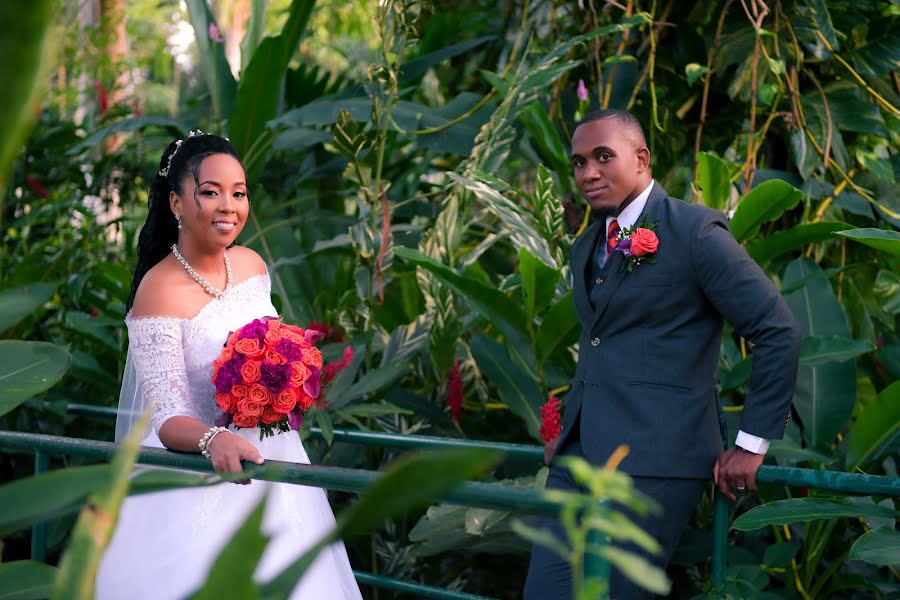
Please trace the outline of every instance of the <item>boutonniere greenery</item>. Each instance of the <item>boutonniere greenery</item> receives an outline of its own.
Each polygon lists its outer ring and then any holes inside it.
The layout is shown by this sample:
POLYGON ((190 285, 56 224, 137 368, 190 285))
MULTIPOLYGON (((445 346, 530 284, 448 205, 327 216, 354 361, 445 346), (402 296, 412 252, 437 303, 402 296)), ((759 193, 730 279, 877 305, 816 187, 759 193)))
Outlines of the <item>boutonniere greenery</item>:
POLYGON ((656 221, 650 224, 645 216, 640 223, 631 228, 623 228, 617 236, 618 240, 615 250, 623 252, 624 258, 620 270, 630 272, 637 266, 644 262, 654 263, 659 241, 655 231, 659 221, 656 221))

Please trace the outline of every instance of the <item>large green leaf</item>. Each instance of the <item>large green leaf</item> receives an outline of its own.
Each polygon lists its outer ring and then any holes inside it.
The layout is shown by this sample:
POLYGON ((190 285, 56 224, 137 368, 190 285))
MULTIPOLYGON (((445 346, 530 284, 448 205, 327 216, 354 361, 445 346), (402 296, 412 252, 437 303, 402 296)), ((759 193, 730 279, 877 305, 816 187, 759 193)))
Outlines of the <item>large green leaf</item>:
POLYGON ((532 103, 520 113, 519 118, 531 137, 532 143, 536 145, 541 155, 552 167, 559 177, 561 183, 567 193, 574 194, 574 188, 571 177, 567 175, 571 170, 569 158, 558 131, 541 103, 536 101, 532 103))
POLYGON ((896 257, 900 257, 900 232, 889 230, 885 230, 874 228, 860 228, 849 230, 836 232, 840 235, 890 254, 896 257))
POLYGON ((3 509, 0 513, 0 535, 4 535, 79 509, 82 500, 108 480, 109 476, 109 464, 96 465, 73 467, 51 471, 31 477, 15 480, 0 486, 0 505, 3 509))
POLYGON ((0 332, 8 330, 25 317, 34 314, 36 310, 51 298, 57 286, 53 284, 36 282, 19 288, 0 291, 0 332))
POLYGON ((349 403, 386 388, 409 371, 410 367, 409 362, 394 362, 368 372, 356 382, 338 394, 329 395, 329 405, 333 408, 339 408, 349 403))
POLYGON ((0 138, 0 195, 4 194, 4 190, 11 163, 15 160, 36 116, 37 101, 49 78, 45 72, 48 66, 54 62, 53 51, 59 36, 52 35, 51 28, 58 6, 54 0, 34 0, 25 4, 18 2, 0 2, 0 22, 15 23, 15 26, 8 26, 0 38, 0 76, 4 89, 0 97, 0 121, 4 126, 3 134, 0 138))
POLYGON ((549 308, 544 315, 535 337, 535 353, 539 361, 543 361, 552 354, 559 345, 571 339, 574 343, 580 329, 572 298, 572 292, 568 292, 549 308))
POLYGON ((191 596, 191 600, 217 600, 221 598, 239 598, 249 600, 260 598, 258 587, 253 580, 253 574, 268 542, 268 538, 262 533, 261 529, 266 503, 264 497, 224 547, 210 570, 202 587, 191 596))
POLYGON ((488 380, 496 385, 501 399, 513 412, 524 420, 531 435, 537 440, 541 440, 539 432, 541 421, 539 415, 543 395, 535 382, 509 355, 507 348, 482 335, 475 335, 471 343, 471 350, 479 367, 488 380))
POLYGON ((865 534, 855 541, 848 556, 848 560, 863 560, 870 563, 881 565, 900 565, 900 534, 891 526, 882 526, 865 534))
POLYGON ((841 517, 860 517, 864 516, 893 517, 894 511, 887 506, 869 505, 854 503, 845 498, 807 498, 779 500, 754 507, 737 518, 732 524, 732 528, 744 531, 754 530, 769 525, 781 525, 823 519, 829 519, 841 517))
POLYGON ((872 351, 876 349, 875 345, 865 340, 856 340, 838 336, 814 336, 803 339, 800 359, 802 364, 810 366, 816 366, 828 363, 847 361, 872 351))
POLYGON ((707 152, 699 152, 696 157, 697 185, 701 193, 704 205, 721 211, 726 208, 731 188, 730 175, 728 167, 719 157, 707 152))
POLYGON ((254 53, 263 38, 265 25, 265 13, 268 0, 251 0, 251 11, 250 16, 247 22, 247 31, 240 45, 241 51, 241 76, 242 76, 254 53))
POLYGON ((48 565, 36 561, 24 560, 0 564, 0 600, 42 600, 50 595, 57 569, 48 565))
POLYGON ((741 243, 748 241, 758 233, 761 225, 779 218, 785 211, 794 208, 803 198, 803 193, 785 181, 773 179, 764 182, 754 188, 741 200, 731 220, 730 226, 732 233, 737 241, 741 243))
POLYGON ((16 340, 1 340, 0 345, 0 415, 7 413, 29 398, 50 388, 61 378, 68 368, 71 358, 69 353, 65 348, 46 342, 32 342, 16 340))
POLYGON ((85 150, 95 148, 105 139, 113 134, 137 131, 149 127, 156 127, 164 129, 174 136, 181 136, 187 129, 181 121, 171 117, 149 116, 131 117, 118 120, 93 131, 90 135, 68 150, 67 154, 72 155, 78 154, 85 150))
POLYGON ((209 34, 210 25, 215 21, 206 0, 186 0, 190 21, 194 30, 197 48, 200 56, 201 68, 209 90, 216 116, 220 119, 226 118, 231 114, 237 86, 225 56, 223 43, 211 40, 209 34))
POLYGON ((429 68, 439 64, 445 60, 467 53, 488 42, 496 39, 496 36, 490 35, 476 38, 448 46, 422 56, 417 57, 406 62, 401 66, 398 78, 401 84, 408 84, 417 78, 425 74, 429 68))
MULTIPOLYGON (((276 116, 280 99, 286 64, 286 41, 281 35, 263 39, 244 72, 237 91, 233 111, 229 118, 228 129, 231 143, 240 154, 246 155, 255 140, 265 128, 266 123, 276 116)), ((247 167, 248 173, 254 170, 252 165, 247 167)))
POLYGON ((776 257, 788 252, 800 249, 810 244, 832 239, 835 232, 852 229, 851 225, 841 222, 818 222, 816 223, 803 223, 786 230, 776 232, 765 238, 755 240, 747 246, 747 251, 756 262, 763 264, 776 257))
POLYGON ((527 322, 531 323, 535 315, 552 301, 555 291, 555 285, 561 275, 559 270, 546 264, 529 252, 527 248, 523 247, 519 249, 518 257, 524 295, 527 322))
POLYGON ((846 471, 852 472, 878 459, 900 436, 900 380, 885 388, 870 404, 863 408, 850 430, 846 454, 846 471))
MULTIPOLYGON (((856 372, 854 360, 816 365, 801 364, 799 368, 794 402, 804 426, 804 434, 812 448, 828 451, 835 437, 847 424, 856 400, 856 372)), ((806 258, 799 258, 788 264, 783 281, 784 287, 789 288, 801 280, 808 279, 806 285, 786 295, 786 300, 806 337, 819 337, 838 336, 844 338, 852 337, 845 315, 827 280, 816 276, 823 272, 818 265, 806 258)))
POLYGON ((334 541, 354 534, 367 533, 387 520, 428 504, 436 498, 452 490, 462 481, 480 476, 494 466, 501 458, 496 452, 475 448, 443 450, 435 452, 409 454, 392 463, 385 472, 362 494, 360 498, 338 517, 335 529, 268 583, 261 587, 264 597, 285 597, 322 549, 334 541))
POLYGON ((94 596, 94 583, 99 562, 112 536, 118 518, 120 506, 128 491, 130 477, 150 415, 149 409, 141 418, 115 454, 109 466, 109 476, 105 484, 91 494, 75 525, 68 545, 60 563, 60 572, 55 582, 52 600, 91 600, 94 596))
POLYGON ((398 246, 394 250, 396 256, 428 271, 444 283, 486 318, 501 329, 511 344, 517 345, 519 350, 530 347, 525 338, 527 318, 520 305, 500 291, 467 277, 413 249, 398 246))

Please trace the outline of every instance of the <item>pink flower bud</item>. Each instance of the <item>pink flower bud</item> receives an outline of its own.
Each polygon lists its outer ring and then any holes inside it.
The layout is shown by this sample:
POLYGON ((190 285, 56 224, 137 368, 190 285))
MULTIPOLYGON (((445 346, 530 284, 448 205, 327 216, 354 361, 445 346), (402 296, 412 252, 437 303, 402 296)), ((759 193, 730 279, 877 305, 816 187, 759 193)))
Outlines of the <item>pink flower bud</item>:
POLYGON ((576 93, 579 100, 583 102, 588 100, 589 94, 584 82, 581 78, 578 83, 576 93))

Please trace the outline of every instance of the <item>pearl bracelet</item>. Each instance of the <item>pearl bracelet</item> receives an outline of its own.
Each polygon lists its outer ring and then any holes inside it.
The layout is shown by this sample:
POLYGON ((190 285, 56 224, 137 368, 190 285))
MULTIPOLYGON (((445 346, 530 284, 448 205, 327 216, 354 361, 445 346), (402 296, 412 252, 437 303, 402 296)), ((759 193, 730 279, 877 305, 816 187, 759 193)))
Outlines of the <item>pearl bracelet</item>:
POLYGON ((207 458, 211 458, 210 454, 207 448, 214 438, 220 433, 229 430, 225 427, 217 427, 219 426, 210 428, 207 432, 205 432, 198 445, 200 449, 200 453, 207 458))

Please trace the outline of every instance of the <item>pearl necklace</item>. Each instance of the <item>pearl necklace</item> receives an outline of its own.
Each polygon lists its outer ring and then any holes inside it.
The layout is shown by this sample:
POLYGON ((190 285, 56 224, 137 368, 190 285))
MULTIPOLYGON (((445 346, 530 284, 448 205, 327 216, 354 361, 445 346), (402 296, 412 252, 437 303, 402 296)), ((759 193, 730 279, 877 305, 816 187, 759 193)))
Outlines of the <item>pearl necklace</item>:
POLYGON ((171 250, 174 256, 192 278, 209 294, 220 300, 231 287, 232 283, 232 273, 230 260, 226 250, 224 256, 224 261, 226 272, 226 283, 225 290, 221 291, 214 287, 204 278, 194 270, 179 251, 176 244, 172 244, 171 250))

